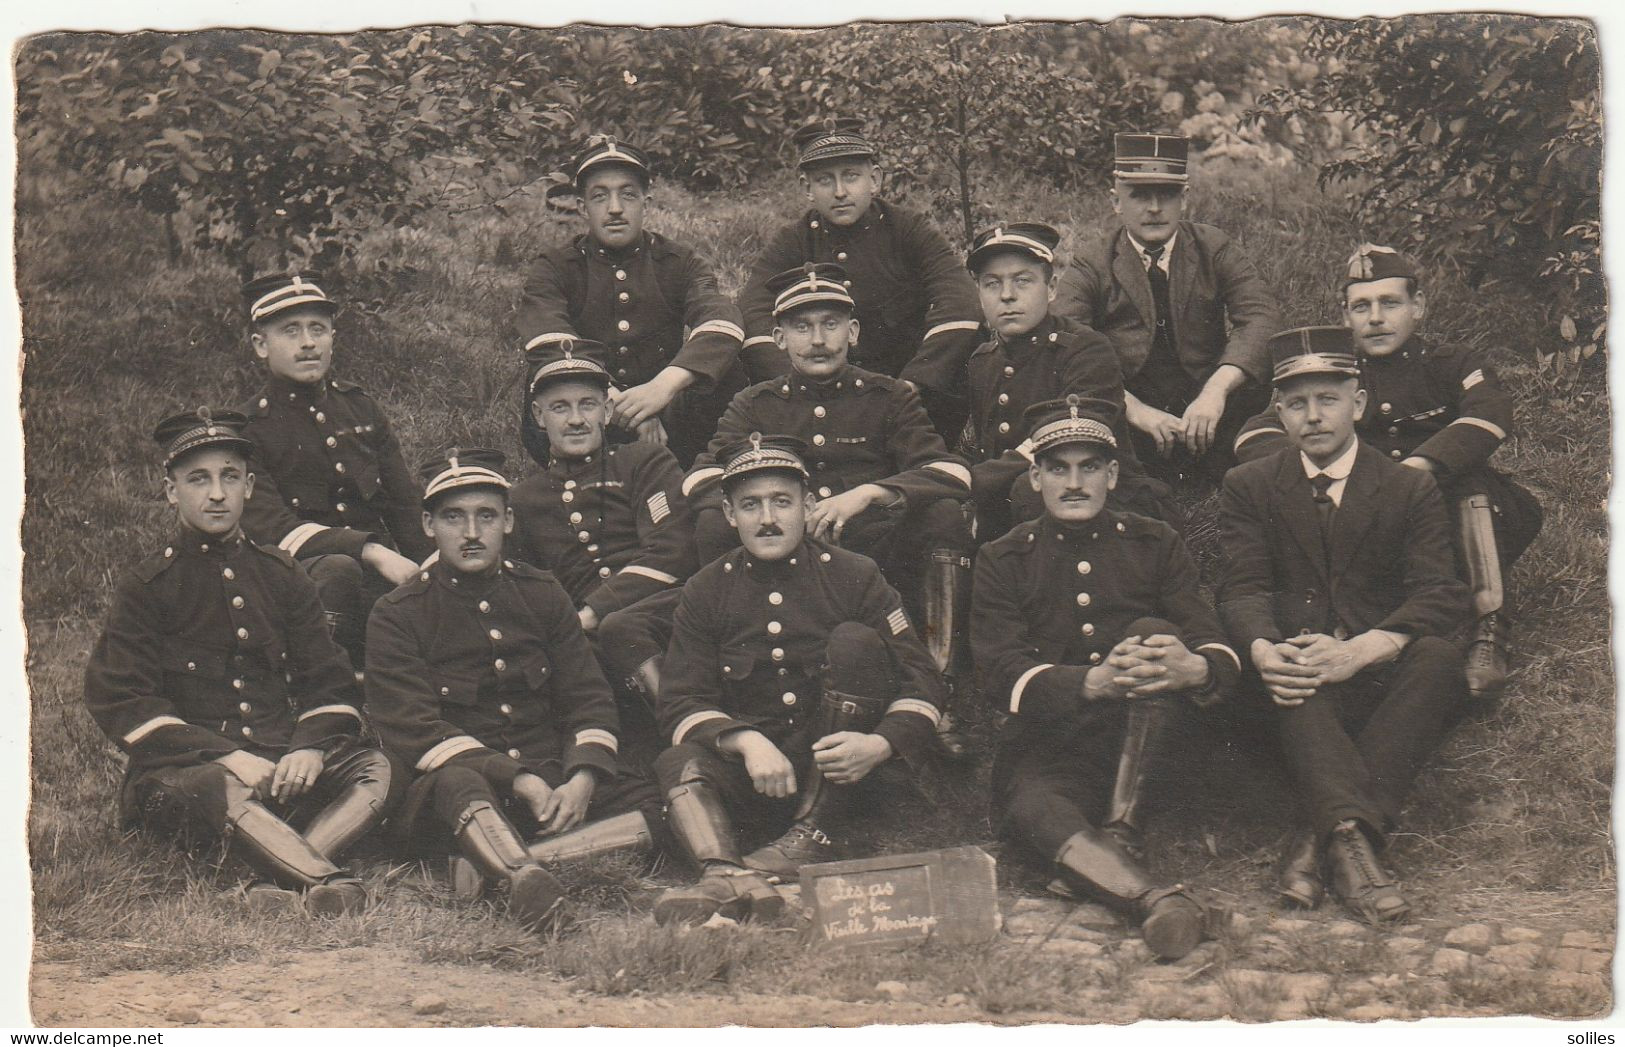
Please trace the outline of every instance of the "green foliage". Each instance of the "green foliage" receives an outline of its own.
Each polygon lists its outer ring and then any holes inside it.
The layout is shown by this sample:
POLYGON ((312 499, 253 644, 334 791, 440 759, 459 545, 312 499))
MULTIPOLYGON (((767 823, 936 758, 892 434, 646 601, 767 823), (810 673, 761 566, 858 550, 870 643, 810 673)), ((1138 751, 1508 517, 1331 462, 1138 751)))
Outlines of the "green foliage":
POLYGON ((775 75, 782 92, 800 92, 811 116, 845 112, 864 116, 894 182, 902 188, 923 184, 938 203, 950 203, 961 219, 967 241, 979 222, 999 215, 999 189, 1016 169, 1063 187, 1103 182, 1111 166, 1113 132, 1155 121, 1154 93, 1143 80, 1113 64, 1090 68, 1059 50, 1056 26, 1017 25, 992 29, 960 24, 900 26, 853 25, 819 32, 809 45, 788 52, 775 75))
POLYGON ((533 102, 511 86, 527 62, 465 29, 295 38, 252 33, 51 36, 30 41, 17 55, 21 146, 29 158, 54 159, 171 221, 171 236, 221 251, 239 270, 287 263, 292 255, 331 265, 354 250, 362 222, 403 224, 433 203, 433 186, 416 178, 421 161, 460 142, 522 139, 526 129, 560 119, 555 104, 533 102))
POLYGON ((902 190, 921 183, 958 210, 968 230, 985 213, 975 209, 1013 165, 1066 185, 1083 169, 1107 170, 1112 128, 1142 124, 1151 111, 1151 91, 1126 74, 1092 75, 1075 61, 1055 59, 1048 26, 990 30, 951 26, 857 27, 807 32, 704 27, 673 29, 446 27, 335 36, 292 36, 245 32, 135 35, 61 34, 32 39, 17 52, 20 151, 26 163, 61 166, 167 220, 172 262, 186 246, 217 252, 241 272, 306 260, 333 269, 350 260, 366 227, 411 224, 433 210, 508 212, 514 200, 536 183, 566 186, 569 159, 592 133, 613 133, 646 147, 663 177, 691 189, 739 188, 788 165, 790 131, 808 117, 848 112, 868 118, 902 190))
POLYGON ((1321 166, 1322 182, 1349 180, 1362 187, 1360 203, 1371 233, 1462 273, 1472 287, 1494 283, 1536 294, 1545 303, 1548 337, 1532 348, 1544 364, 1580 361, 1594 353, 1604 337, 1605 303, 1599 263, 1601 134, 1600 57, 1594 28, 1579 21, 1476 15, 1316 23, 1307 50, 1330 70, 1304 87, 1273 92, 1261 99, 1260 118, 1270 125, 1329 114, 1348 114, 1365 136, 1360 149, 1321 166))

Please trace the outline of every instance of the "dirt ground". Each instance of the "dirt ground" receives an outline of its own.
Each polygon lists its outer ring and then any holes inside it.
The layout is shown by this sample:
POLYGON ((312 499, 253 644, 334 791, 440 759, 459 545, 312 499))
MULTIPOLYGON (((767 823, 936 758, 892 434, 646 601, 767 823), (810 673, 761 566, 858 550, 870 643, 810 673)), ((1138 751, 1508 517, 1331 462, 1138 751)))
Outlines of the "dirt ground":
POLYGON ((705 993, 598 995, 532 971, 426 962, 402 948, 360 947, 287 953, 273 960, 227 964, 215 970, 91 972, 81 963, 42 952, 32 970, 33 1019, 41 1027, 332 1027, 849 1026, 930 1023, 1119 1023, 1151 1018, 1274 1020, 1321 1016, 1353 1020, 1539 1013, 1586 1018, 1611 1008, 1612 917, 1587 896, 1546 896, 1538 905, 1496 906, 1493 921, 1463 910, 1380 932, 1352 922, 1332 908, 1307 915, 1268 910, 1234 914, 1228 933, 1175 964, 1152 963, 1137 936, 1103 908, 1013 894, 1002 898, 1003 936, 1011 958, 1032 949, 1047 960, 1097 972, 1095 986, 1070 1001, 1066 1012, 982 1007, 972 995, 942 992, 922 981, 878 981, 868 1000, 719 990, 705 993))

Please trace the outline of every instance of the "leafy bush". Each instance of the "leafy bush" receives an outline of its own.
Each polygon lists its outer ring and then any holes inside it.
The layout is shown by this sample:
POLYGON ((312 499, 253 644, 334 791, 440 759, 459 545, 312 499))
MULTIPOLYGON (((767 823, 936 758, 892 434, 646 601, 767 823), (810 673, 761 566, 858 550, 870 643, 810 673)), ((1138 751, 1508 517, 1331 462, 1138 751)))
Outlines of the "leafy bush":
POLYGON ((1543 363, 1579 362, 1603 344, 1606 305, 1599 273, 1599 217, 1601 140, 1600 59, 1594 27, 1580 21, 1476 15, 1316 23, 1307 51, 1329 70, 1302 88, 1279 90, 1262 98, 1259 115, 1268 125, 1329 114, 1348 114, 1367 136, 1360 149, 1320 166, 1322 182, 1351 180, 1362 187, 1358 203, 1373 232, 1440 265, 1457 268, 1473 286, 1496 284, 1521 294, 1532 291, 1543 302, 1551 338, 1533 348, 1543 363))

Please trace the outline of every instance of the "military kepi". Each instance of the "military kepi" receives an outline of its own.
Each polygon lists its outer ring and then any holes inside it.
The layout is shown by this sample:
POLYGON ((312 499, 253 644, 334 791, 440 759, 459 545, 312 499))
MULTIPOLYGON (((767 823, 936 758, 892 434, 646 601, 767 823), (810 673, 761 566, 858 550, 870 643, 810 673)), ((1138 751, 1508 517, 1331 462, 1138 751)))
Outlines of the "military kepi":
POLYGON ((798 166, 803 168, 829 160, 853 157, 874 158, 876 150, 863 133, 864 125, 861 119, 846 117, 834 117, 810 122, 794 132, 794 143, 798 152, 798 166))
POLYGON ((722 483, 726 485, 739 478, 753 473, 767 471, 780 471, 796 473, 805 483, 810 477, 803 462, 808 445, 797 437, 783 435, 764 436, 761 432, 752 432, 745 440, 737 441, 721 450, 719 456, 723 464, 722 483))
POLYGON ((596 135, 589 139, 587 147, 575 158, 573 181, 577 190, 583 189, 585 179, 591 171, 608 165, 619 165, 633 170, 647 188, 651 177, 651 165, 647 156, 641 149, 625 143, 619 142, 609 135, 596 135))
POLYGON ((1301 376, 1322 374, 1357 378, 1360 373, 1351 329, 1341 326, 1306 326, 1278 333, 1269 340, 1268 346, 1273 364, 1273 380, 1276 385, 1301 376))
POLYGON ((512 485, 502 471, 505 465, 505 456, 501 451, 484 448, 462 448, 452 447, 442 455, 427 461, 419 467, 419 474, 424 483, 423 505, 428 509, 437 497, 453 490, 475 487, 491 487, 506 490, 512 485))
POLYGON ((598 360, 608 359, 608 347, 594 340, 563 338, 546 343, 526 353, 531 372, 528 388, 533 396, 544 387, 559 381, 578 380, 596 383, 607 389, 613 382, 605 367, 598 360))
POLYGON ((1185 185, 1188 181, 1188 157, 1189 139, 1185 136, 1154 133, 1118 133, 1114 136, 1115 152, 1114 177, 1120 181, 1143 184, 1172 184, 1185 185))
POLYGON ((1418 270, 1411 260, 1393 248, 1364 242, 1349 258, 1341 283, 1343 289, 1355 283, 1369 282, 1398 277, 1416 281, 1419 277, 1418 270))
POLYGON ((1071 393, 1065 398, 1032 404, 1023 414, 1029 430, 1029 450, 1034 457, 1059 446, 1078 444, 1101 446, 1116 452, 1117 442, 1112 430, 1119 420, 1120 410, 1117 404, 1109 400, 1084 397, 1071 393))
POLYGON ((809 263, 802 267, 785 271, 769 279, 766 284, 767 290, 774 295, 773 315, 777 318, 803 307, 820 303, 832 303, 842 305, 850 310, 856 306, 849 290, 850 280, 845 268, 835 263, 809 263))
POLYGON ((1028 254, 1044 263, 1054 265, 1061 236, 1058 230, 1044 223, 1020 222, 985 229, 976 236, 967 257, 967 268, 975 274, 987 258, 998 252, 1017 251, 1028 254))
POLYGON ((330 314, 337 311, 337 303, 329 298, 325 290, 326 282, 324 274, 312 269, 289 274, 273 274, 258 277, 243 285, 242 294, 251 322, 258 323, 286 310, 298 307, 311 307, 325 310, 330 314))
POLYGON ((173 415, 161 420, 152 436, 164 451, 163 467, 167 471, 177 460, 194 451, 215 446, 230 448, 249 458, 254 450, 254 443, 242 434, 248 419, 240 413, 201 406, 194 410, 173 415))

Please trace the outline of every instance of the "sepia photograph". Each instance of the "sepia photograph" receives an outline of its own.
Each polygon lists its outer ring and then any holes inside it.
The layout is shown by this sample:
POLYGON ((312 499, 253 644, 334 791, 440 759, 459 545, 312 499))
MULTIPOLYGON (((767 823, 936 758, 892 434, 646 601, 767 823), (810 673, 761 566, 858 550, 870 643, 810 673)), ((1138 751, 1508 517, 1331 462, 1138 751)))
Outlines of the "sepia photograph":
POLYGON ((14 39, 14 268, 20 327, 21 601, 26 699, 26 1014, 38 1029, 981 1026, 1608 1017, 1616 940, 1607 290, 1602 264, 1603 52, 1595 22, 1550 14, 859 22, 818 26, 437 24, 356 30, 39 31, 14 39))

